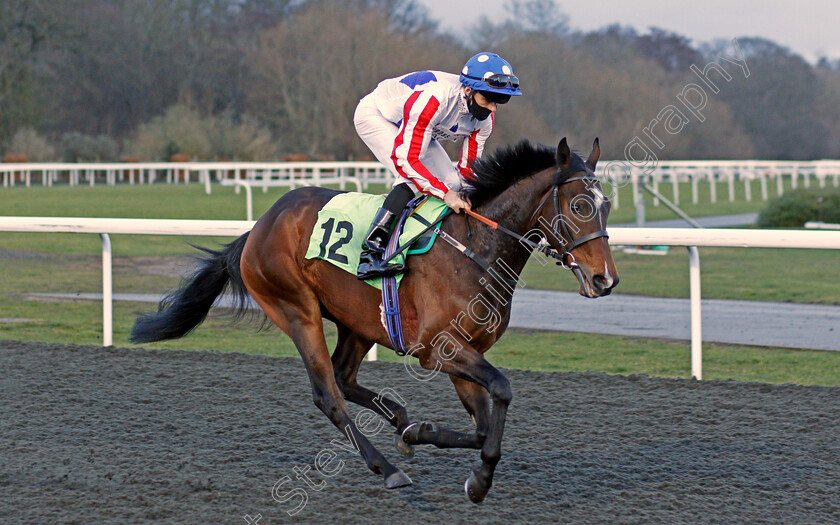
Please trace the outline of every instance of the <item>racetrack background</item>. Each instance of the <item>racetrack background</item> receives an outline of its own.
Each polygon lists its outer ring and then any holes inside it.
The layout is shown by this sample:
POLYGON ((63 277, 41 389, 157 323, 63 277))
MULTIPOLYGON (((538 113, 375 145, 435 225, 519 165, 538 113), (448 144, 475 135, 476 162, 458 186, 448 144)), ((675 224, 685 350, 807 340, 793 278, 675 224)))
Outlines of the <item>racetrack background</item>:
MULTIPOLYGON (((837 523, 840 519, 840 464, 840 388, 717 381, 696 381, 587 373, 505 371, 514 390, 494 486, 482 506, 469 504, 461 488, 479 452, 418 447, 413 460, 398 458, 389 427, 373 437, 374 444, 415 481, 412 487, 391 491, 354 456, 330 442, 347 442, 313 404, 301 360, 228 353, 167 351, 1 341, 0 346, 0 421, 4 422, 0 448, 0 517, 10 523, 247 523, 243 516, 262 517, 253 523, 305 522, 310 523, 478 522, 659 523, 837 523), (295 468, 306 469, 322 450, 335 450, 345 466, 331 478, 309 470, 311 481, 324 486, 317 492, 295 477, 295 468), (308 504, 293 517, 286 515, 299 501, 296 497, 282 504, 272 499, 272 487, 285 476, 292 478, 277 491, 280 496, 297 487, 308 494, 308 504)), ((405 399, 411 420, 428 419, 453 429, 468 429, 470 422, 447 379, 442 376, 426 383, 414 380, 399 363, 364 363, 359 381, 377 391, 389 386, 405 399)))

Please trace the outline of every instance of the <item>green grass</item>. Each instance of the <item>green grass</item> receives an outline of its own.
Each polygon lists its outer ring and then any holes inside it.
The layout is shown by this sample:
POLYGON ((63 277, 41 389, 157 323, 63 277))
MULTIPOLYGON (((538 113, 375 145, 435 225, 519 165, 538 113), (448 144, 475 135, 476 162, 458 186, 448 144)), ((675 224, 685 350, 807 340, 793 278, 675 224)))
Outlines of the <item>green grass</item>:
MULTIPOLYGON (((17 251, 0 258, 0 318, 25 318, 30 322, 0 322, 0 339, 101 344, 102 308, 99 301, 33 299, 32 292, 97 293, 101 291, 101 246, 98 236, 81 234, 23 234, 0 232, 0 249, 17 251)), ((202 186, 124 186, 7 188, 0 190, 0 213, 5 215, 230 219, 244 219, 244 195, 235 195, 231 188, 214 187, 212 196, 205 195, 202 186)), ((575 333, 512 330, 487 354, 491 362, 502 367, 542 370, 598 371, 623 374, 636 373, 670 377, 689 377, 689 346, 687 342, 575 333)), ((774 250, 701 248, 703 297, 840 304, 840 280, 834 278, 840 262, 837 253, 817 250, 774 250)), ((840 353, 740 346, 705 343, 704 348, 704 377, 810 384, 840 385, 840 353)), ((156 258, 196 253, 186 242, 207 245, 231 240, 227 238, 113 235, 115 292, 160 293, 178 286, 178 277, 151 274, 143 270, 144 264, 156 258)), ((225 317, 213 316, 186 339, 151 345, 158 348, 234 351, 279 356, 298 355, 289 339, 275 328, 260 332, 246 326, 231 325, 225 317)), ((688 265, 685 249, 674 248, 666 256, 644 256, 614 253, 621 277, 618 292, 670 297, 688 297, 688 265)), ((544 268, 531 262, 522 276, 528 287, 572 291, 578 288, 572 275, 552 265, 544 268)), ((114 344, 128 347, 127 336, 136 314, 154 309, 154 305, 118 302, 114 306, 114 344)), ((763 205, 758 201, 728 204, 724 185, 720 185, 717 205, 703 204, 687 211, 694 216, 755 211, 763 205)), ((285 192, 274 188, 266 194, 254 191, 255 214, 259 215, 285 192)), ((610 222, 633 222, 634 214, 626 187, 621 195, 623 206, 614 212, 610 222)), ((648 220, 674 218, 670 211, 648 205, 648 220)), ((390 350, 380 349, 380 360, 399 360, 390 350)), ((328 323, 326 333, 330 345, 334 345, 335 329, 328 323)), ((690 200, 690 189, 682 189, 682 198, 690 200)))
MULTIPOLYGON (((20 323, 0 323, 0 339, 26 340, 98 345, 102 343, 102 307, 99 301, 34 298, 32 292, 87 293, 101 291, 101 270, 98 256, 80 255, 63 256, 43 254, 26 258, 0 259, 0 275, 15 277, 0 279, 0 318, 23 318, 31 321, 20 323)), ((689 342, 602 335, 511 329, 488 354, 489 361, 500 367, 540 370, 597 371, 620 374, 641 373, 655 376, 686 377, 690 375, 689 342)), ((805 351, 704 343, 704 377, 785 383, 840 385, 840 352, 805 351)), ((156 348, 231 351, 277 356, 296 356, 297 352, 290 340, 275 327, 261 332, 246 324, 231 324, 225 315, 214 314, 194 332, 183 339, 150 345, 156 348)), ((116 259, 114 270, 114 288, 120 292, 163 292, 178 287, 179 278, 142 272, 138 259, 116 259)), ((129 347, 128 336, 132 323, 138 314, 154 310, 155 304, 116 302, 114 306, 114 345, 129 347)), ((336 337, 333 325, 326 323, 328 346, 334 346, 336 337)), ((379 353, 380 360, 395 361, 399 360, 391 351, 383 348, 379 353)))
MULTIPOLYGON (((0 215, 17 216, 196 219, 219 220, 246 220, 245 193, 236 195, 233 188, 214 185, 211 195, 206 195, 203 185, 191 184, 187 185, 164 185, 70 186, 0 188, 0 215)), ((230 237, 129 235, 111 235, 113 254, 124 256, 167 256, 195 253, 188 243, 205 246, 213 246, 232 241, 230 237)), ((98 235, 89 234, 0 232, 0 250, 29 250, 52 253, 91 254, 101 253, 101 244, 98 235)), ((270 188, 266 194, 256 187, 253 192, 254 217, 259 217, 288 190, 281 188, 270 188)), ((370 191, 381 192, 386 189, 381 185, 371 185, 370 191)))
MULTIPOLYGON (((598 371, 617 374, 642 373, 653 376, 689 378, 690 374, 690 347, 688 342, 564 332, 546 332, 512 329, 491 350, 488 357, 496 366, 539 370, 598 371)), ((840 353, 834 352, 739 346, 705 342, 703 346, 703 379, 730 379, 784 383, 840 385, 840 353)))
MULTIPOLYGON (((550 371, 596 371, 614 374, 644 374, 663 377, 690 377, 690 350, 688 342, 591 334, 511 329, 487 354, 488 360, 498 367, 550 371)), ((703 379, 719 379, 840 386, 840 353, 703 343, 703 379)), ((79 300, 32 300, 23 295, 0 293, 0 315, 32 320, 24 323, 0 323, 0 340, 45 341, 79 344, 101 345, 101 302, 79 300)), ((249 353, 273 356, 298 356, 297 351, 289 338, 274 327, 259 332, 252 326, 231 323, 223 314, 213 315, 193 333, 182 339, 143 346, 155 348, 249 353)), ((117 302, 114 307, 114 345, 122 347, 132 347, 126 340, 136 314, 154 309, 152 304, 117 302)), ((402 360, 387 348, 379 348, 378 356, 381 361, 398 362, 402 360)), ((329 347, 335 344, 336 332, 333 324, 327 323, 325 330, 329 347)))
MULTIPOLYGON (((29 187, 7 188, 0 192, 0 209, 4 215, 74 217, 200 219, 245 220, 245 195, 235 195, 232 188, 215 186, 211 195, 205 195, 203 185, 187 185, 83 186, 29 187)), ((53 253, 86 254, 101 253, 101 243, 97 235, 84 234, 18 233, 0 232, 0 249, 13 250, 30 250, 53 253)), ((126 256, 161 256, 185 254, 193 251, 187 243, 211 246, 218 243, 229 242, 229 238, 157 236, 141 235, 115 235, 111 237, 114 254, 126 256)), ((258 190, 254 192, 254 213, 258 216, 266 211, 285 191, 272 189, 265 194, 258 190)))
MULTIPOLYGON (((215 186, 211 195, 205 195, 203 185, 86 186, 26 187, 5 188, 0 192, 0 210, 6 215, 22 215, 221 219, 241 219, 244 215, 244 194, 236 195, 232 188, 215 186)), ((765 300, 826 304, 840 304, 840 280, 830 277, 840 266, 840 255, 836 251, 700 248, 704 298, 765 300)), ((614 253, 621 280, 617 293, 672 297, 688 297, 687 257, 683 248, 672 248, 667 256, 645 256, 614 253)), ((87 234, 12 233, 0 231, 0 249, 83 255, 102 253, 99 236, 87 234)), ((111 240, 115 257, 168 256, 196 253, 187 243, 217 247, 231 238, 114 235, 111 240)), ((701 184, 700 206, 685 208, 695 216, 756 210, 760 205, 758 183, 754 182, 752 203, 744 202, 742 193, 735 195, 742 200, 733 204, 726 200, 726 184, 718 183, 719 203, 708 204, 708 184, 701 184)), ((574 291, 577 286, 571 275, 554 266, 542 267, 533 262, 526 267, 523 278, 530 288, 574 291)), ((284 193, 285 189, 271 188, 267 194, 258 189, 254 193, 255 215, 263 213, 284 193)), ((623 187, 621 201, 626 205, 613 212, 611 223, 633 221, 629 187, 623 187)), ((655 208, 648 204, 648 218, 672 218, 673 214, 663 207, 655 208)), ((684 183, 680 188, 683 200, 690 200, 690 186, 684 183)), ((659 188, 667 195, 671 195, 668 183, 659 188)), ((384 187, 373 187, 371 191, 383 191, 384 187)), ((735 187, 743 193, 743 183, 735 187)), ((775 185, 771 185, 771 197, 775 191, 775 185)))
MULTIPOLYGON (((199 219, 237 220, 245 219, 245 193, 235 194, 234 188, 214 185, 211 195, 206 195, 203 185, 122 185, 113 186, 41 186, 4 188, 0 189, 0 214, 28 216, 199 219)), ((753 201, 744 201, 743 183, 737 184, 736 202, 729 203, 725 183, 718 183, 718 203, 709 203, 709 184, 701 184, 699 205, 691 205, 690 184, 680 184, 681 206, 691 217, 753 212, 761 210, 766 205, 759 199, 758 182, 753 182, 753 201)), ((60 234, 24 234, 0 232, 0 249, 30 249, 60 253, 98 253, 100 244, 97 236, 87 234, 87 239, 60 234)), ((115 236, 112 240, 115 244, 114 249, 125 255, 172 255, 188 252, 185 241, 196 243, 208 242, 207 238, 180 238, 168 236, 115 236)), ((620 188, 620 206, 611 212, 609 224, 635 222, 635 210, 632 204, 630 185, 620 188)), ((270 187, 267 193, 256 187, 253 193, 254 216, 259 218, 287 189, 270 187)), ((651 195, 646 195, 646 220, 675 219, 675 215, 663 205, 654 208, 651 195)), ((659 189, 667 198, 672 196, 670 184, 662 184, 659 189)), ((381 185, 371 185, 368 191, 381 193, 387 189, 381 185)), ((775 185, 771 185, 771 197, 775 195, 775 185)), ((210 239, 210 242, 220 242, 226 239, 210 239)))
MULTIPOLYGON (((120 185, 113 186, 61 186, 45 187, 41 186, 4 188, 0 191, 0 207, 5 215, 77 217, 109 217, 230 220, 245 219, 245 192, 235 196, 233 188, 214 185, 210 195, 205 194, 204 186, 196 184, 182 185, 120 185)), ((267 194, 256 188, 253 193, 255 215, 261 214, 287 190, 278 188, 270 188, 267 194)))

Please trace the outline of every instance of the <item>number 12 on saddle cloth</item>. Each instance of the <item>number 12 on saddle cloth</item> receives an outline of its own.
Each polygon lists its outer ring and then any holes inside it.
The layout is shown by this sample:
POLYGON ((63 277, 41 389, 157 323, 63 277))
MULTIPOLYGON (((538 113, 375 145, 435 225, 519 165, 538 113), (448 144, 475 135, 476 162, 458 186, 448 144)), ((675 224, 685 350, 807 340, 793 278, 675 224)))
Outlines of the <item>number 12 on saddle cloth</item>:
MULTIPOLYGON (((384 196, 350 192, 336 195, 319 211, 318 218, 311 235, 305 259, 319 258, 329 262, 350 273, 355 275, 357 270, 364 240, 376 213, 384 201, 384 196)), ((448 209, 442 201, 433 197, 424 201, 414 212, 429 222, 434 222, 448 209)), ((406 221, 399 240, 400 246, 421 232, 425 227, 422 223, 409 217, 406 221)), ((436 237, 435 232, 430 232, 429 240, 424 236, 407 251, 408 255, 425 253, 430 250, 436 237)), ((376 288, 381 289, 381 277, 365 281, 376 288)), ((402 275, 396 275, 397 283, 401 280, 402 275)), ((405 258, 402 253, 394 259, 405 258)))

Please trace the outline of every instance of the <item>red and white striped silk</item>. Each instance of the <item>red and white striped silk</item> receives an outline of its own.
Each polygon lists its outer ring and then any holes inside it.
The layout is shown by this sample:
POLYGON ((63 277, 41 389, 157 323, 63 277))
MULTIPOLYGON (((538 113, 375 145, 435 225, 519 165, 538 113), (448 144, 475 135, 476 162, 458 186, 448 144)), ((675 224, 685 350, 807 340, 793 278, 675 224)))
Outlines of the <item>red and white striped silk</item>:
POLYGON ((403 122, 394 144, 394 149, 391 157, 399 174, 413 182, 418 190, 442 199, 449 189, 445 184, 432 174, 423 162, 424 153, 427 149, 432 138, 433 127, 431 124, 440 107, 440 102, 428 92, 415 91, 406 102, 404 109, 403 122))
POLYGON ((490 120, 490 125, 475 130, 463 142, 461 154, 458 165, 458 169, 462 177, 467 180, 472 179, 474 176, 470 166, 471 162, 482 155, 485 142, 492 132, 495 122, 495 115, 491 113, 490 120))

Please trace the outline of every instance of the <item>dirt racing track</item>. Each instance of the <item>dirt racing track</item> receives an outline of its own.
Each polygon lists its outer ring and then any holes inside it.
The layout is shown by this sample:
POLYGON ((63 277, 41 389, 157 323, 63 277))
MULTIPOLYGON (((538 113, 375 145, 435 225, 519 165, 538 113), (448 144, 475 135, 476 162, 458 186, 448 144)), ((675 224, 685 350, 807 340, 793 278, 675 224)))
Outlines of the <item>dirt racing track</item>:
MULTIPOLYGON (((506 371, 514 391, 494 486, 482 506, 469 504, 461 488, 479 452, 418 447, 414 459, 399 459, 388 427, 372 438, 374 443, 415 481, 412 487, 390 491, 351 453, 332 443, 348 443, 314 406, 301 360, 232 354, 123 349, 0 341, 0 515, 3 523, 437 523, 840 523, 840 388, 709 381, 704 382, 595 374, 506 371), (296 478, 325 449, 339 458, 330 463, 332 478, 308 470, 311 486, 296 478), (301 503, 304 493, 308 503, 292 518, 286 512, 301 503)), ((389 386, 405 399, 412 420, 428 419, 450 428, 465 429, 471 424, 447 378, 440 377, 425 383, 413 379, 400 364, 364 363, 360 381, 378 391, 389 386)))

